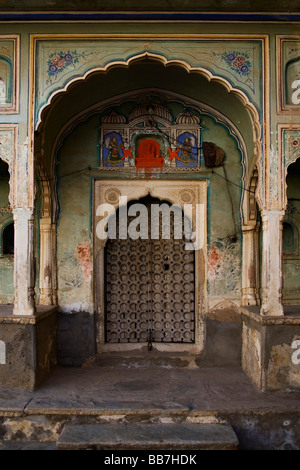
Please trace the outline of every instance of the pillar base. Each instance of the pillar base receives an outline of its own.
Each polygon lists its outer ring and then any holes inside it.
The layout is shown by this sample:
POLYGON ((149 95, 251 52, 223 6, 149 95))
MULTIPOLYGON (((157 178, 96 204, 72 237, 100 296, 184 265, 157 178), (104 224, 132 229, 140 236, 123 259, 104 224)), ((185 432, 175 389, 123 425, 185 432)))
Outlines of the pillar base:
POLYGON ((50 306, 53 305, 53 299, 52 288, 40 288, 40 299, 39 301, 40 305, 50 306))
POLYGON ((265 305, 263 304, 261 307, 260 311, 260 315, 263 316, 267 316, 272 317, 276 316, 279 317, 284 315, 283 307, 282 304, 276 304, 275 306, 265 305))
POLYGON ((298 312, 280 317, 261 316, 258 308, 242 308, 242 320, 243 324, 242 343, 242 366, 244 371, 251 379, 259 390, 265 391, 295 389, 300 389, 300 307, 298 312))
POLYGON ((260 301, 259 297, 256 291, 256 289, 252 288, 243 288, 242 291, 242 295, 241 302, 242 306, 254 306, 259 305, 260 301))
POLYGON ((12 312, 12 306, 6 305, 0 306, 0 386, 7 387, 34 389, 42 383, 50 374, 56 362, 57 311, 57 307, 38 307, 36 315, 14 316, 12 312))

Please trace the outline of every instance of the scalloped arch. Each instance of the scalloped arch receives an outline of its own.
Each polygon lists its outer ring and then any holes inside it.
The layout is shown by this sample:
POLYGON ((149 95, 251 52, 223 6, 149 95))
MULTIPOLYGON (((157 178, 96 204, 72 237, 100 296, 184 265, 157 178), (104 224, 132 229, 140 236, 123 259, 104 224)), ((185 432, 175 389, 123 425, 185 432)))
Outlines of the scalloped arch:
POLYGON ((68 91, 69 87, 74 85, 77 82, 83 81, 90 75, 96 72, 106 72, 112 68, 121 67, 129 68, 129 65, 144 58, 160 62, 165 66, 176 66, 184 68, 188 73, 193 72, 199 73, 209 81, 215 82, 220 84, 225 88, 227 92, 235 95, 239 98, 249 114, 253 124, 254 142, 258 142, 261 137, 261 128, 259 114, 255 106, 249 99, 247 95, 241 90, 232 86, 230 82, 221 76, 217 75, 202 67, 192 67, 187 61, 180 59, 175 59, 169 60, 164 55, 156 53, 146 52, 135 55, 126 60, 118 60, 107 63, 105 66, 92 68, 80 77, 77 76, 66 83, 64 87, 53 92, 48 98, 47 102, 39 109, 37 121, 35 128, 37 130, 42 122, 42 115, 46 108, 51 105, 51 103, 56 96, 60 94, 68 91))
MULTIPOLYGON (((254 154, 248 157, 249 168, 253 168, 257 164, 260 170, 258 187, 260 190, 262 166, 261 157, 262 153, 261 140, 261 125, 259 113, 255 106, 248 97, 242 90, 233 87, 229 81, 224 78, 214 74, 205 68, 199 67, 192 67, 187 61, 176 59, 169 60, 164 55, 155 53, 145 52, 145 53, 134 55, 128 59, 109 62, 105 66, 93 68, 89 70, 80 77, 77 76, 67 82, 64 87, 53 92, 48 98, 47 102, 41 107, 37 124, 37 129, 42 123, 45 124, 43 113, 55 104, 56 99, 62 94, 67 92, 70 88, 76 86, 77 83, 81 83, 94 73, 100 72, 104 73, 114 68, 122 67, 127 69, 132 64, 146 58, 164 65, 165 67, 170 66, 175 66, 183 68, 188 72, 198 73, 204 77, 210 82, 214 82, 219 84, 225 89, 227 93, 237 96, 247 111, 252 125, 252 133, 254 145, 254 154)), ((246 169, 244 159, 243 176, 243 186, 247 187, 249 184, 249 173, 246 169)), ((52 150, 52 156, 63 135, 61 131, 56 138, 52 150)), ((257 197, 260 206, 262 206, 262 196, 258 190, 257 197)), ((242 153, 247 159, 247 152, 244 143, 242 153)), ((238 132, 238 128, 234 130, 235 137, 241 137, 238 132)), ((242 142, 242 138, 238 138, 238 142, 242 142)), ((214 116, 219 120, 220 116, 214 116)), ((79 113, 76 119, 78 121, 79 113)), ((68 121, 68 126, 70 125, 70 121, 68 121)))

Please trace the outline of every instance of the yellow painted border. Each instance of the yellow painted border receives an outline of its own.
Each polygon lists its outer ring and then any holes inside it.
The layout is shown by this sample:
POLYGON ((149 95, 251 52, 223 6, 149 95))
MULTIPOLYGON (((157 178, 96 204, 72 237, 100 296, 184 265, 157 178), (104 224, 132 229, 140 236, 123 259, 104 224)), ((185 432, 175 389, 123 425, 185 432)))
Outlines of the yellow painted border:
MULTIPOLYGON (((29 182, 30 188, 33 188, 34 179, 33 164, 34 120, 34 116, 35 78, 35 63, 36 45, 37 41, 56 40, 102 40, 118 40, 122 39, 131 40, 141 39, 148 40, 157 40, 164 39, 169 41, 176 40, 196 40, 203 41, 208 40, 215 41, 219 40, 236 41, 262 41, 263 77, 263 103, 262 118, 264 147, 260 153, 258 150, 258 156, 265 161, 265 166, 264 179, 265 185, 263 197, 263 205, 268 207, 269 201, 270 177, 270 160, 269 156, 270 146, 270 120, 269 116, 270 110, 270 69, 269 46, 269 34, 262 34, 194 34, 130 34, 126 33, 110 34, 59 34, 55 34, 34 34, 30 35, 30 74, 29 87, 30 91, 29 110, 29 166, 32 170, 29 175, 29 182)), ((34 195, 32 190, 29 196, 29 206, 34 207, 34 195)), ((260 130, 256 129, 256 133, 260 130)))
POLYGON ((0 107, 0 114, 15 114, 19 113, 19 89, 20 59, 20 39, 19 35, 0 35, 0 41, 14 41, 14 51, 13 70, 13 74, 12 97, 12 102, 11 106, 7 107, 0 107))
POLYGON ((18 130, 19 126, 16 124, 0 124, 0 131, 12 131, 13 133, 13 148, 12 163, 7 162, 9 167, 10 179, 9 183, 10 185, 10 200, 12 204, 13 207, 14 205, 15 196, 17 185, 17 166, 16 164, 17 160, 18 138, 18 130))
POLYGON ((277 128, 278 136, 278 144, 279 158, 278 173, 279 185, 280 193, 281 209, 285 209, 287 202, 287 196, 286 192, 287 188, 286 182, 287 170, 288 167, 285 167, 284 154, 285 156, 284 141, 284 132, 287 131, 295 131, 295 130, 300 132, 300 123, 298 124, 278 124, 277 128))
POLYGON ((300 35, 276 35, 276 71, 277 93, 277 110, 278 114, 300 114, 300 105, 288 105, 285 103, 284 88, 285 79, 284 75, 283 64, 283 49, 282 49, 284 41, 299 41, 299 47, 300 45, 300 35))

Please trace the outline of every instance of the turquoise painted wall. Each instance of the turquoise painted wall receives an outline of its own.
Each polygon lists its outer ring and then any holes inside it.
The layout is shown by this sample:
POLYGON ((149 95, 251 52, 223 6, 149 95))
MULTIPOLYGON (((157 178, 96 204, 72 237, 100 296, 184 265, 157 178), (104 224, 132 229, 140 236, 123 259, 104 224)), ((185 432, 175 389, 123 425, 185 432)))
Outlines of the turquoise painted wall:
MULTIPOLYGON (((86 24, 72 23, 21 23, 5 22, 1 23, 1 35, 20 34, 20 60, 18 66, 20 86, 19 92, 20 104, 19 111, 14 114, 1 114, 0 121, 5 125, 13 123, 18 125, 18 145, 28 145, 29 85, 30 69, 30 34, 39 34, 50 35, 77 34, 149 34, 201 34, 205 35, 224 34, 232 37, 243 34, 250 36, 257 35, 268 35, 269 43, 270 79, 270 114, 265 116, 264 122, 270 124, 270 137, 272 152, 270 166, 272 170, 271 181, 271 190, 276 204, 278 197, 278 139, 277 124, 299 124, 299 110, 293 114, 280 114, 278 110, 277 87, 284 86, 285 77, 283 72, 276 80, 278 52, 276 41, 278 35, 294 35, 299 33, 297 24, 286 22, 275 24, 271 23, 230 22, 226 23, 190 22, 165 23, 126 22, 116 23, 107 22, 86 24)), ((58 244, 59 276, 64 265, 63 260, 68 259, 66 265, 77 265, 79 256, 85 266, 79 280, 70 282, 68 276, 59 277, 60 297, 64 291, 63 303, 70 304, 79 302, 80 295, 72 296, 72 286, 74 282, 88 287, 87 292, 91 290, 91 279, 87 259, 93 256, 88 252, 85 260, 83 253, 90 240, 91 212, 64 218, 67 211, 73 210, 71 201, 66 195, 69 190, 69 197, 72 193, 72 184, 79 185, 85 200, 91 204, 91 174, 74 176, 71 187, 67 177, 60 179, 59 186, 61 211, 59 221, 58 244), (71 233, 70 245, 62 237, 71 233), (74 247, 79 246, 79 254, 74 253, 74 247), (82 220, 82 229, 78 229, 79 220, 82 220), (67 183, 63 189, 62 181, 67 183)), ((133 63, 131 70, 112 70, 107 74, 90 76, 86 82, 68 90, 68 93, 62 95, 48 115, 44 143, 45 159, 51 169, 50 158, 56 136, 66 121, 76 113, 100 100, 134 88, 139 82, 143 87, 148 84, 141 81, 142 72, 139 76, 133 63), (134 76, 138 80, 134 84, 131 80, 134 76)), ((241 102, 233 95, 224 90, 220 95, 221 85, 209 82, 204 78, 175 67, 178 74, 178 80, 174 80, 173 67, 167 67, 161 75, 159 80, 155 77, 147 77, 149 86, 156 85, 187 94, 216 107, 233 119, 242 132, 250 156, 254 146, 249 125, 250 119, 241 102)), ((223 180, 215 175, 209 175, 210 182, 209 191, 210 210, 209 215, 209 237, 212 265, 217 268, 219 257, 210 245, 215 245, 231 256, 232 252, 240 254, 240 241, 231 248, 227 248, 228 233, 232 232, 232 218, 227 207, 225 212, 228 216, 223 224, 215 189, 224 184, 223 180), (213 210, 220 215, 212 222, 213 210)), ((87 129, 92 140, 86 143, 86 135, 80 135, 85 147, 79 156, 78 149, 72 143, 72 136, 67 138, 59 154, 63 164, 59 169, 59 174, 71 167, 75 161, 80 169, 83 162, 97 162, 98 134, 87 129), (89 154, 84 153, 89 149, 89 154)), ((253 67, 255 78, 259 84, 255 97, 262 94, 264 84, 260 82, 262 71, 261 57, 257 55, 253 60, 253 67)), ((223 286, 220 275, 216 269, 212 267, 209 288, 212 293, 222 292, 223 286), (218 273, 217 279, 212 277, 218 273)), ((5 265, 1 271, 3 282, 3 292, 12 287, 12 268, 5 265)), ((219 145, 227 151, 228 159, 237 155, 236 162, 241 158, 237 149, 233 153, 224 148, 233 145, 234 139, 227 136, 219 145)), ((233 163, 228 169, 228 176, 240 184, 241 168, 235 168, 233 163)), ((240 197, 239 188, 230 185, 237 221, 238 211, 236 200, 240 197)), ((36 55, 36 70, 46 70, 47 61, 36 55)), ((90 308, 92 299, 91 294, 83 295, 86 308, 90 308)), ((237 284, 229 282, 230 292, 235 293, 237 284)), ((212 140, 209 135, 213 128, 208 125, 206 130, 207 140, 212 140)), ((294 270, 295 287, 298 282, 297 270, 294 270)), ((228 192, 227 188, 223 187, 223 202, 228 192)), ((240 266, 233 269, 234 273, 240 272, 240 266)), ((292 42, 286 50, 286 54, 290 53, 292 42)), ((157 64, 157 69, 164 69, 163 64, 157 64)), ((80 133, 80 125, 73 135, 80 133)), ((188 53, 188 46, 182 56, 188 53)), ((104 45, 102 38, 98 44, 104 45)), ((214 124, 216 135, 218 126, 214 124)), ((240 276, 231 275, 235 279, 240 276)), ((94 122, 98 125, 96 117, 94 122)))

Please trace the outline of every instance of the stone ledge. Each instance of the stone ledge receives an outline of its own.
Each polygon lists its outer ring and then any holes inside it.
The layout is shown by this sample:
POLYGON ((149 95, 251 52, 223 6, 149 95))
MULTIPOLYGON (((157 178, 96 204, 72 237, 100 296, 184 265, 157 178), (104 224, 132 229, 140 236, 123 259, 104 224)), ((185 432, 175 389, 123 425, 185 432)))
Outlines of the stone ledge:
POLYGON ((35 315, 13 315, 13 304, 8 305, 0 305, 0 324, 12 324, 10 323, 19 324, 35 324, 47 317, 58 311, 58 306, 37 306, 37 311, 35 315))
POLYGON ((262 325, 300 325, 300 308, 295 308, 295 312, 289 307, 289 313, 287 313, 283 316, 266 316, 260 315, 259 311, 259 307, 241 307, 242 318, 244 321, 248 319, 252 320, 262 325))

